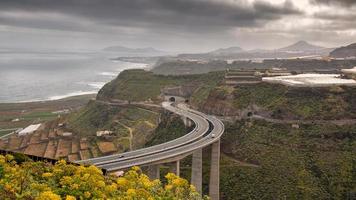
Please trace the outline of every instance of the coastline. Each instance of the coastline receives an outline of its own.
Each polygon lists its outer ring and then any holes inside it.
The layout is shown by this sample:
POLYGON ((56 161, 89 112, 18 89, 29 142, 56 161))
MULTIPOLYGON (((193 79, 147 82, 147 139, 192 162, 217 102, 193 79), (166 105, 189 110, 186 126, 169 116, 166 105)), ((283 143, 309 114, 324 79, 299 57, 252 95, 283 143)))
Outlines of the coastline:
MULTIPOLYGON (((28 70, 31 72, 30 76, 22 78, 16 74, 16 70, 12 71, 11 68, 1 75, 3 87, 1 91, 0 99, 0 103, 19 103, 40 102, 52 100, 57 100, 73 96, 93 94, 97 94, 100 89, 107 83, 114 79, 124 70, 140 68, 141 69, 145 69, 149 67, 146 63, 136 62, 115 61, 103 56, 92 58, 90 57, 82 61, 69 58, 62 64, 59 66, 66 66, 77 65, 76 69, 72 70, 66 67, 58 72, 58 76, 53 75, 53 73, 48 70, 57 63, 61 63, 62 61, 55 62, 56 60, 47 63, 46 58, 36 59, 38 58, 33 58, 36 67, 45 69, 43 73, 38 73, 34 70, 28 69, 24 67, 19 69, 20 73, 24 70, 28 70), (90 65, 86 66, 88 63, 93 63, 90 65)), ((0 61, 0 65, 5 66, 12 64, 2 64, 0 61)), ((21 66, 22 62, 18 65, 21 66)))
POLYGON ((40 100, 36 100, 30 101, 32 100, 27 101, 15 102, 0 102, 0 107, 6 105, 12 106, 10 105, 19 105, 17 106, 33 104, 34 105, 38 105, 51 104, 62 103, 72 101, 84 100, 88 99, 89 100, 95 98, 97 94, 97 92, 94 93, 82 94, 70 96, 62 97, 64 98, 52 99, 40 100))
POLYGON ((50 100, 30 102, 4 103, 0 103, 0 137, 5 135, 19 128, 23 128, 31 124, 38 123, 42 123, 56 119, 60 115, 75 111, 88 104, 87 103, 91 100, 96 97, 96 94, 88 94, 84 95, 80 95, 68 97, 62 99, 54 100, 50 100))

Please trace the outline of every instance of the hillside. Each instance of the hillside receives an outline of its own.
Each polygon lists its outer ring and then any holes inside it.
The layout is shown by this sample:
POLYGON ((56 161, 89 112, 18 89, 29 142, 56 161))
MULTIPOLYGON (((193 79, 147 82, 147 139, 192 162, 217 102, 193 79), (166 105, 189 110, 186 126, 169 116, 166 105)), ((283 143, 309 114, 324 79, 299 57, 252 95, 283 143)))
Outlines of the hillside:
POLYGON ((209 54, 216 55, 226 55, 230 54, 239 53, 245 51, 241 48, 236 46, 236 47, 221 48, 213 51, 209 52, 209 54))
POLYGON ((341 47, 336 49, 330 53, 330 56, 336 58, 341 58, 356 57, 356 43, 354 43, 347 46, 343 47, 341 47))
POLYGON ((226 131, 222 139, 222 151, 226 156, 221 165, 221 191, 223 198, 228 200, 239 199, 346 199, 355 192, 355 183, 356 139, 355 135, 356 125, 339 126, 330 124, 318 125, 302 125, 298 128, 294 128, 289 124, 278 124, 266 122, 262 120, 245 120, 226 124, 226 131))
MULTIPOLYGON (((226 131, 222 138, 221 175, 221 195, 223 199, 231 200, 238 199, 345 199, 355 191, 356 149, 356 104, 354 100, 356 96, 356 88, 346 87, 316 88, 293 88, 272 84, 240 85, 232 88, 221 83, 225 72, 215 72, 197 75, 172 76, 160 75, 142 70, 127 70, 122 73, 114 80, 102 88, 99 93, 97 101, 92 101, 76 114, 69 117, 67 123, 69 128, 76 133, 83 133, 88 137, 94 134, 96 130, 107 129, 114 130, 117 137, 123 139, 128 137, 128 126, 134 130, 133 144, 135 148, 157 144, 173 139, 182 135, 187 131, 179 117, 161 113, 157 115, 152 111, 132 105, 113 106, 104 102, 108 100, 125 100, 133 102, 143 102, 158 103, 162 100, 161 91, 166 87, 188 84, 197 86, 189 96, 190 105, 204 112, 217 115, 224 120, 226 131)), ((205 148, 204 152, 203 183, 203 191, 207 192, 209 168, 209 148, 205 148)), ((181 176, 189 181, 191 174, 191 156, 181 160, 181 176)), ((124 151, 130 149, 127 142, 117 143, 126 148, 119 150, 124 151)), ((162 168, 161 172, 165 173, 168 169, 162 168)))
MULTIPOLYGON (((324 199, 344 199, 355 189, 355 181, 354 174, 356 157, 355 144, 356 120, 356 105, 354 99, 356 95, 356 88, 343 87, 321 88, 292 88, 279 85, 265 84, 260 84, 231 87, 221 85, 218 78, 207 88, 201 87, 196 89, 190 97, 190 104, 204 112, 219 115, 225 120, 226 131, 222 139, 221 182, 221 194, 224 199, 324 199), (259 118, 255 116, 261 116, 266 118, 259 118)), ((188 76, 163 76, 141 71, 129 71, 130 76, 125 75, 124 79, 127 87, 137 86, 131 89, 133 97, 141 92, 135 82, 149 76, 149 82, 159 82, 165 85, 174 79, 174 84, 179 84, 181 79, 188 76)), ((158 127, 157 135, 153 136, 148 145, 161 143, 181 135, 184 129, 179 121, 167 124, 165 119, 158 127), (166 131, 173 134, 166 138, 166 131), (174 133, 176 129, 183 130, 174 133)), ((209 156, 209 152, 207 148, 204 152, 204 191, 207 193, 209 156)), ((191 158, 189 157, 181 161, 182 166, 181 171, 182 177, 190 179, 190 172, 191 158)), ((122 82, 121 88, 125 90, 122 82)))
MULTIPOLYGON (((224 199, 324 199, 346 199, 355 192, 356 132, 356 105, 354 100, 356 93, 356 88, 344 87, 322 88, 301 88, 297 89, 278 85, 264 84, 255 84, 257 85, 239 86, 234 88, 221 85, 210 91, 208 98, 204 101, 195 101, 194 93, 191 99, 191 103, 204 112, 219 115, 224 120, 225 132, 222 139, 221 182, 221 194, 224 199)), ((210 159, 208 149, 206 158, 210 159)), ((208 167, 209 161, 204 164, 208 167)))
POLYGON ((197 103, 191 101, 195 106, 201 109, 205 112, 225 116, 233 116, 244 117, 249 113, 271 118, 279 119, 300 120, 324 120, 322 119, 335 120, 356 118, 356 104, 354 100, 356 93, 356 88, 350 87, 315 88, 294 88, 276 84, 271 84, 261 83, 252 85, 243 85, 235 87, 223 86, 217 87, 211 91, 207 100, 203 103, 197 103))
POLYGON ((295 52, 306 52, 319 51, 327 48, 319 46, 317 46, 309 43, 305 41, 299 41, 295 43, 286 47, 280 48, 275 51, 295 52))
POLYGON ((102 100, 115 99, 131 101, 150 101, 157 102, 162 101, 161 90, 167 87, 170 87, 184 85, 192 85, 196 88, 203 87, 208 87, 212 85, 216 84, 217 81, 221 80, 223 73, 212 73, 201 75, 172 76, 158 75, 148 71, 140 70, 127 70, 119 74, 117 78, 112 81, 104 86, 99 92, 97 96, 98 100, 102 100))
POLYGON ((158 121, 161 113, 134 106, 112 106, 101 103, 100 102, 92 101, 85 107, 78 112, 72 114, 66 119, 67 128, 78 136, 89 138, 89 141, 95 144, 101 141, 113 142, 117 148, 119 153, 143 147, 149 138, 154 134, 155 130, 158 125, 158 121), (102 131, 105 130, 109 130, 114 132, 106 139, 95 137, 97 131, 102 131))
POLYGON ((183 75, 198 74, 202 74, 210 72, 223 71, 227 69, 254 69, 279 68, 284 68, 293 71, 304 71, 311 72, 317 70, 325 71, 326 70, 334 70, 338 69, 351 68, 356 66, 356 60, 332 60, 306 59, 265 59, 261 62, 247 61, 233 61, 232 63, 228 63, 223 60, 215 60, 203 62, 201 61, 172 60, 167 60, 157 63, 151 71, 156 74, 169 75, 183 75))
POLYGON ((285 47, 274 49, 258 49, 247 51, 244 50, 239 47, 234 47, 223 49, 218 49, 218 50, 206 53, 188 54, 181 54, 176 57, 179 59, 194 59, 208 61, 212 59, 221 59, 225 60, 240 59, 263 59, 286 58, 291 58, 309 56, 327 56, 334 48, 327 48, 311 44, 305 41, 299 41, 295 43, 285 47))

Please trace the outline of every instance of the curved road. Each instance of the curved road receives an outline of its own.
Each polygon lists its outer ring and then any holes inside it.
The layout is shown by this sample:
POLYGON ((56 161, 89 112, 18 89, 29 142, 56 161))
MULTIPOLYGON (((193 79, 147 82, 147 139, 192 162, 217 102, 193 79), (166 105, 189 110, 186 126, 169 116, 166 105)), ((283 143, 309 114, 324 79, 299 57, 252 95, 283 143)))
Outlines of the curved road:
POLYGON ((190 119, 195 123, 195 127, 192 131, 181 137, 165 143, 124 153, 78 161, 77 163, 93 164, 108 171, 115 171, 135 166, 144 165, 148 165, 153 163, 186 155, 191 153, 198 149, 205 147, 219 140, 224 131, 224 125, 219 119, 188 108, 185 104, 178 104, 177 107, 168 102, 163 102, 162 106, 169 111, 190 119))

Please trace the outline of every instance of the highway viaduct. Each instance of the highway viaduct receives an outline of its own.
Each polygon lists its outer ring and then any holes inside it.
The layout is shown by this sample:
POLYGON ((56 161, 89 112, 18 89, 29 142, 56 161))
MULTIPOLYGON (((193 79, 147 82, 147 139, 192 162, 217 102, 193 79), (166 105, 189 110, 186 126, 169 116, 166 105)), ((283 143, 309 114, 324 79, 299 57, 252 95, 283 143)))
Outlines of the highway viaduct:
MULTIPOLYGON (((158 145, 119 154, 94 158, 86 160, 77 161, 77 163, 93 164, 101 168, 105 169, 109 172, 113 172, 127 169, 133 166, 148 166, 148 174, 150 178, 155 179, 159 178, 160 170, 160 165, 167 163, 171 164, 170 170, 178 175, 180 174, 180 160, 192 154, 192 167, 191 184, 194 185, 197 191, 202 194, 202 178, 203 148, 211 146, 211 155, 209 189, 209 197, 214 200, 219 200, 219 186, 220 146, 220 138, 224 131, 224 126, 222 122, 215 117, 190 109, 186 104, 180 103, 175 104, 171 102, 163 102, 162 107, 170 112, 177 114, 186 119, 186 123, 188 120, 196 124, 193 130, 181 137, 158 145)), ((112 102, 110 105, 114 105, 112 102)))

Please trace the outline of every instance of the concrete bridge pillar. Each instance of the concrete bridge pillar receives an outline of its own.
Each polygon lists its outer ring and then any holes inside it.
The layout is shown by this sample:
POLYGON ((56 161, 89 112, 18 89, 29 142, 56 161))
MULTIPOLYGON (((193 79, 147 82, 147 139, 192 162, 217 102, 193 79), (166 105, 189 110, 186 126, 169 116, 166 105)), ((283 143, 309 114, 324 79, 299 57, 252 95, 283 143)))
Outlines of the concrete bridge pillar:
POLYGON ((220 156, 220 140, 218 140, 218 141, 212 144, 211 153, 211 163, 210 176, 209 191, 209 195, 212 200, 219 200, 219 184, 220 178, 219 174, 220 156))
POLYGON ((158 165, 151 165, 149 166, 148 167, 148 174, 149 178, 153 180, 156 179, 160 179, 160 166, 158 165))
POLYGON ((197 149, 199 150, 194 151, 192 157, 192 167, 191 180, 191 184, 195 186, 197 193, 198 191, 201 195, 202 193, 202 149, 197 149))
POLYGON ((170 172, 171 172, 177 175, 178 176, 180 176, 180 160, 178 160, 174 162, 170 165, 170 172))
POLYGON ((192 126, 192 122, 189 118, 185 117, 182 117, 182 119, 184 123, 185 126, 187 127, 191 127, 192 126))

